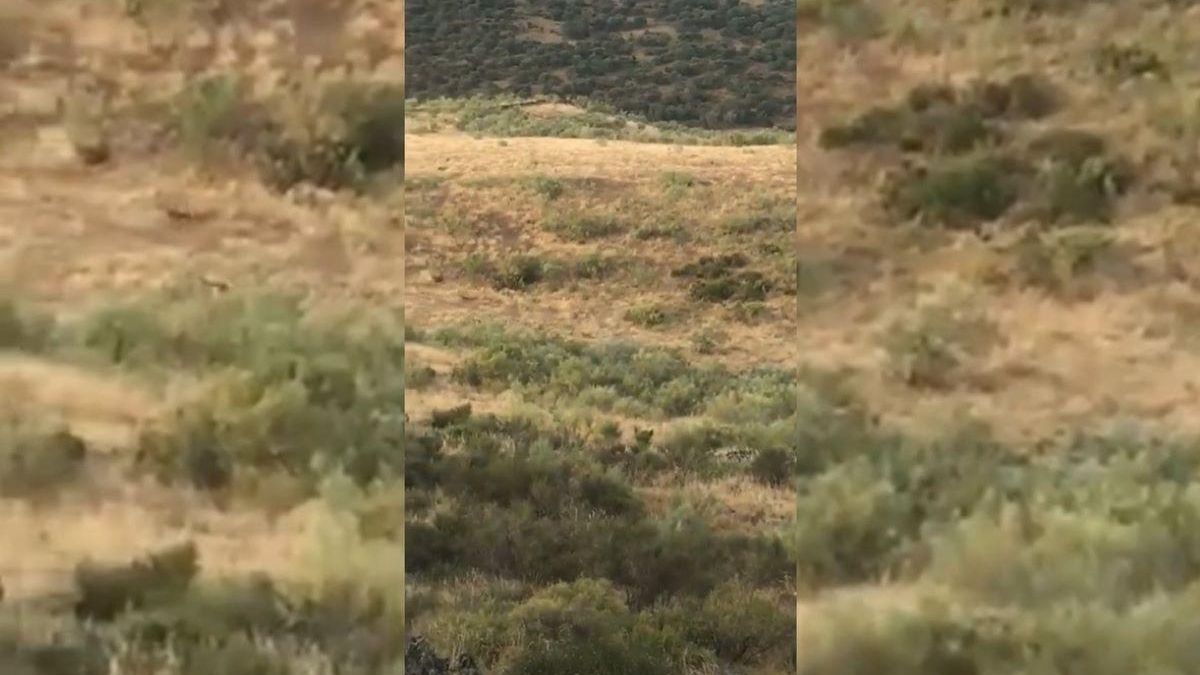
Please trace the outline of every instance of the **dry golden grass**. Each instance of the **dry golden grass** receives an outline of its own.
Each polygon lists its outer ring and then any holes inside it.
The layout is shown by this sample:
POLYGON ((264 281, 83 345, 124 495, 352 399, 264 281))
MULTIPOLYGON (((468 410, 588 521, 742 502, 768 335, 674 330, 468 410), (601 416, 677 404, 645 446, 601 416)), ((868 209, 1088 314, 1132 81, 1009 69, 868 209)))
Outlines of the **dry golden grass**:
MULTIPOLYGON (((67 318, 115 298, 151 293, 182 280, 200 287, 215 280, 236 289, 305 292, 333 305, 355 298, 397 305, 403 291, 401 242, 393 225, 399 205, 388 200, 319 192, 276 195, 245 170, 197 171, 141 126, 139 107, 168 100, 192 74, 236 70, 267 89, 314 55, 332 78, 354 74, 403 81, 403 6, 390 3, 256 2, 218 20, 208 15, 152 12, 138 19, 124 14, 120 2, 53 0, 46 2, 5 2, 0 9, 0 280, 6 294, 67 318), (76 154, 83 123, 111 124, 109 159, 89 167, 76 154), (82 86, 94 97, 73 99, 82 86), (328 12, 337 4, 347 16, 328 12)), ((85 557, 116 562, 183 538, 196 541, 205 576, 223 576, 263 570, 284 581, 308 575, 301 560, 315 516, 303 507, 276 519, 255 508, 219 508, 206 497, 129 478, 123 470, 141 427, 193 383, 183 373, 154 385, 114 371, 0 354, 0 405, 24 417, 60 419, 92 449, 83 480, 52 500, 32 504, 0 495, 0 526, 6 545, 0 556, 0 570, 9 603, 68 594, 73 566, 85 557)), ((160 7, 202 7, 199 3, 148 3, 160 7)))
MULTIPOLYGON (((876 202, 883 163, 873 154, 822 150, 816 140, 821 129, 869 107, 899 101, 915 84, 962 83, 981 77, 1000 78, 1019 72, 1044 73, 1067 93, 1067 106, 1044 124, 1093 130, 1109 139, 1154 180, 1173 140, 1156 131, 1163 109, 1177 100, 1179 89, 1195 88, 1200 72, 1186 50, 1200 38, 1200 7, 1147 11, 1136 2, 1087 3, 1063 16, 982 18, 985 2, 964 2, 936 7, 905 1, 864 3, 881 10, 886 28, 878 40, 842 42, 829 30, 802 30, 798 42, 798 260, 850 255, 864 263, 850 268, 835 296, 803 300, 797 323, 798 350, 806 359, 853 366, 858 391, 883 420, 916 437, 937 436, 969 416, 988 422, 1001 439, 1019 444, 1082 431, 1100 431, 1123 417, 1171 433, 1200 432, 1200 352, 1188 337, 1198 326, 1181 318, 1200 294, 1195 256, 1180 253, 1196 240, 1196 208, 1169 204, 1137 191, 1121 205, 1112 235, 1130 254, 1132 270, 1088 280, 1091 291, 1079 297, 1057 296, 1011 284, 1016 258, 1004 236, 985 242, 970 234, 919 235, 881 217, 876 202), (970 374, 948 390, 915 390, 887 376, 878 337, 898 314, 910 313, 921 295, 949 278, 975 291, 974 306, 996 323, 1003 343, 969 365, 970 374), (1150 47, 1172 66, 1172 85, 1149 81, 1112 85, 1094 71, 1095 50, 1109 42, 1150 47)), ((908 585, 828 589, 797 604, 797 648, 800 653, 822 637, 811 631, 827 602, 859 604, 865 613, 908 607, 920 591, 908 585)))
POLYGON ((477 318, 512 321, 544 331, 592 340, 635 339, 690 349, 693 330, 718 327, 729 334, 727 361, 736 364, 778 364, 794 362, 792 320, 794 301, 780 294, 767 301, 768 318, 753 325, 732 321, 726 308, 692 306, 668 272, 703 255, 737 250, 731 241, 718 241, 721 220, 752 210, 755 196, 790 202, 795 157, 790 147, 700 147, 550 138, 486 139, 448 131, 408 136, 406 176, 411 185, 435 184, 438 197, 416 198, 409 187, 409 225, 405 234, 407 280, 406 315, 416 325, 439 325, 477 318), (585 290, 535 290, 519 293, 496 290, 461 277, 462 260, 471 253, 503 258, 523 253, 568 257, 596 251, 634 256, 637 271, 652 280, 631 289, 630 284, 602 283, 585 290), (540 229, 544 213, 600 212, 638 224, 659 225, 676 218, 692 240, 684 245, 670 239, 639 241, 629 236, 609 242, 569 243, 540 229), (642 329, 625 319, 626 310, 645 303, 686 307, 687 321, 653 330, 642 329), (567 186, 565 194, 548 206, 521 183, 535 177, 552 178, 567 186), (664 174, 671 172, 692 176, 698 186, 673 202, 664 194, 664 174), (417 222, 425 214, 428 220, 472 222, 470 231, 449 231, 431 222, 417 222))
POLYGON ((1195 431, 1200 400, 1197 353, 1179 349, 1178 328, 1157 329, 1173 323, 1156 308, 1164 294, 1178 292, 1195 297, 1200 290, 1188 256, 1170 254, 1195 238, 1195 208, 1162 205, 1139 195, 1128 199, 1117 219, 1116 239, 1132 248, 1138 269, 1130 278, 1100 279, 1100 291, 1085 299, 1056 298, 1028 290, 999 288, 985 281, 1009 276, 1014 258, 1001 241, 981 242, 972 235, 934 236, 922 244, 911 233, 881 221, 874 207, 879 161, 859 153, 821 151, 814 140, 820 129, 857 111, 898 100, 914 85, 929 82, 960 82, 1027 71, 1044 72, 1068 92, 1068 106, 1047 123, 1096 130, 1114 141, 1122 151, 1148 166, 1170 142, 1154 131, 1154 111, 1176 95, 1170 85, 1135 82, 1116 89, 1093 72, 1094 50, 1108 42, 1141 44, 1153 48, 1176 66, 1174 86, 1189 87, 1200 76, 1184 50, 1196 40, 1195 9, 1154 12, 1134 11, 1135 3, 1101 3, 1062 17, 980 19, 983 3, 957 3, 950 12, 933 12, 917 3, 876 3, 891 28, 880 39, 856 44, 841 44, 828 31, 802 32, 799 41, 798 239, 800 259, 851 252, 872 262, 850 278, 840 292, 799 312, 799 352, 822 362, 851 364, 859 371, 860 389, 883 416, 912 430, 937 417, 966 410, 992 423, 1001 435, 1012 440, 1045 436, 1063 428, 1100 425, 1124 415, 1173 429, 1195 431), (1008 344, 975 365, 982 377, 947 392, 915 392, 882 376, 876 337, 895 312, 911 306, 923 289, 947 276, 977 288, 981 305, 999 324, 1008 344))

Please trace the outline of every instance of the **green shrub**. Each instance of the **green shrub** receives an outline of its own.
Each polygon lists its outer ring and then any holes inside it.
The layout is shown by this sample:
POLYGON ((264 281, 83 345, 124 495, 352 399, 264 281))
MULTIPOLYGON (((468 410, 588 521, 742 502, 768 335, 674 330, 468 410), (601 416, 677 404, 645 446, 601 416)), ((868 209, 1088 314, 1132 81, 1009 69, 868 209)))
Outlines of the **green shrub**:
POLYGON ((185 295, 140 300, 106 308, 63 329, 64 341, 104 358, 110 358, 141 370, 180 369, 199 377, 200 383, 171 410, 145 428, 139 442, 138 463, 167 480, 182 477, 212 489, 228 485, 241 464, 244 469, 286 470, 311 482, 315 475, 314 460, 326 461, 346 469, 367 482, 383 473, 398 460, 399 448, 388 436, 399 428, 397 409, 403 402, 403 356, 398 324, 391 324, 385 312, 362 316, 352 308, 326 313, 306 308, 295 298, 232 294, 204 302, 185 295))
POLYGON ((951 386, 970 360, 987 352, 997 343, 1000 337, 995 324, 973 306, 969 298, 944 298, 920 307, 912 315, 896 320, 881 337, 888 359, 887 370, 902 381, 916 387, 945 388, 951 386))
POLYGON ((565 186, 562 180, 544 176, 538 176, 533 178, 529 182, 530 188, 538 195, 547 201, 552 201, 557 199, 565 193, 565 186))
POLYGON ((740 235, 748 235, 760 233, 780 234, 794 231, 796 226, 796 214, 793 206, 790 210, 782 210, 778 213, 753 213, 735 216, 725 219, 722 225, 723 231, 729 234, 740 235))
POLYGON ((667 195, 674 198, 680 197, 692 188, 697 185, 698 181, 694 176, 688 173, 672 171, 664 173, 661 177, 663 188, 667 195))
POLYGON ((671 665, 664 650, 652 636, 628 636, 592 638, 580 637, 569 637, 551 642, 533 642, 519 652, 504 672, 514 675, 556 675, 567 672, 578 675, 614 675, 628 673, 636 673, 648 675, 668 675, 677 671, 671 665))
POLYGON ((541 281, 546 275, 546 264, 540 257, 528 255, 518 255, 503 261, 495 273, 493 284, 497 289, 508 290, 523 290, 541 281))
POLYGON ((672 271, 673 276, 681 277, 692 277, 704 279, 714 279, 729 275, 735 270, 742 268, 750 263, 747 257, 739 253, 705 256, 694 262, 672 271))
POLYGON ((633 233, 634 237, 642 241, 661 239, 670 239, 680 243, 686 242, 689 238, 688 230, 679 224, 671 224, 669 225, 648 225, 637 228, 633 233))
POLYGON ((571 272, 575 279, 594 280, 603 280, 611 277, 616 273, 626 264, 625 260, 617 256, 606 255, 599 253, 591 253, 574 262, 571 272))
POLYGON ((642 306, 632 307, 625 312, 624 318, 628 321, 636 325, 647 328, 659 327, 667 324, 675 318, 673 312, 659 305, 644 305, 642 306))
POLYGON ((468 402, 446 409, 439 409, 432 411, 430 424, 433 428, 438 429, 460 424, 464 422, 470 418, 472 411, 472 405, 468 402))
POLYGON ((909 501, 863 459, 835 466, 823 474, 801 484, 797 505, 794 545, 802 582, 806 584, 850 581, 876 578, 899 563, 899 553, 905 540, 911 515, 909 501))
POLYGON ((0 493, 12 497, 36 498, 76 479, 80 474, 87 452, 86 444, 63 426, 36 423, 9 417, 0 424, 0 493))
POLYGON ((609 216, 579 215, 560 215, 543 222, 542 226, 544 230, 554 234, 564 240, 579 243, 584 243, 598 239, 616 236, 626 231, 626 226, 613 217, 609 216))
POLYGON ((0 297, 0 350, 20 350, 32 352, 40 351, 50 342, 55 324, 51 318, 30 311, 11 299, 0 297))
POLYGON ((1064 228, 1047 233, 1027 232, 1016 246, 1016 273, 1020 282, 1057 293, 1067 291, 1078 278, 1099 271, 1103 262, 1110 259, 1116 252, 1116 242, 1113 234, 1109 229, 1096 226, 1080 226, 1064 228))
MULTIPOLYGON (((587 390, 611 389, 617 397, 649 409, 648 415, 661 410, 673 415, 690 415, 702 402, 727 390, 738 388, 744 381, 719 367, 691 365, 674 350, 623 343, 603 343, 592 345, 531 335, 511 334, 486 327, 473 334, 443 334, 442 339, 457 345, 477 347, 477 351, 455 369, 452 378, 475 386, 487 384, 514 387, 552 399, 563 396, 577 397, 587 390)), ((750 373, 745 381, 756 381, 761 374, 750 373)))
POLYGON ((1036 192, 1033 198, 1035 211, 1046 222, 1066 221, 1070 222, 1109 221, 1116 198, 1128 190, 1133 181, 1133 169, 1124 159, 1111 154, 1104 138, 1086 131, 1071 129, 1055 129, 1038 136, 1029 144, 1029 153, 1040 165, 1036 192))
POLYGON ((277 113, 257 150, 261 157, 260 167, 268 183, 278 189, 285 190, 298 183, 305 182, 332 189, 348 188, 361 189, 372 175, 403 165, 404 140, 403 135, 404 101, 402 88, 352 82, 344 82, 307 92, 301 91, 282 113, 277 113))
POLYGON ((81 563, 75 570, 75 580, 80 596, 75 608, 76 614, 82 618, 110 621, 123 611, 145 607, 149 603, 165 603, 178 599, 187 589, 198 570, 197 555, 194 544, 188 542, 151 553, 126 565, 106 565, 90 562, 81 563))
POLYGON ((858 145, 880 145, 897 143, 904 135, 910 124, 910 118, 903 109, 875 107, 858 116, 848 124, 831 126, 822 130, 819 139, 821 146, 825 148, 840 148, 858 145))
POLYGON ((892 146, 908 152, 943 155, 960 154, 1003 139, 1004 133, 997 123, 1002 120, 1012 121, 1045 117, 1059 108, 1061 95, 1050 82, 1036 75, 1021 73, 1005 81, 980 80, 961 90, 945 84, 929 83, 917 85, 909 91, 903 104, 886 107, 876 106, 864 112, 845 125, 834 125, 823 129, 819 141, 823 148, 838 148, 857 146, 892 146))
POLYGON ((990 118, 1001 117, 1014 120, 1041 119, 1054 113, 1061 107, 1063 95, 1053 83, 1041 76, 1028 73, 1020 73, 1003 82, 991 81, 980 81, 973 84, 966 96, 974 107, 990 118))
POLYGON ((937 224, 956 229, 971 228, 981 223, 994 220, 1005 214, 1019 199, 1026 168, 1021 164, 1003 156, 981 155, 938 163, 928 168, 920 167, 900 172, 892 177, 884 189, 884 206, 890 213, 904 220, 916 219, 921 223, 937 224))
POLYGON ((1168 77, 1169 73, 1167 66, 1155 52, 1139 45, 1124 45, 1109 43, 1098 49, 1095 55, 1095 64, 1098 72, 1115 80, 1120 81, 1149 76, 1164 78, 1168 77))
POLYGON ((249 109, 240 81, 234 75, 218 75, 189 81, 175 102, 176 128, 185 149, 199 160, 210 156, 213 144, 237 140, 249 140, 237 137, 250 127, 249 109))
POLYGON ((768 485, 779 486, 786 483, 792 471, 792 456, 787 450, 780 448, 764 448, 756 454, 750 467, 750 473, 757 480, 768 485))
POLYGON ((740 580, 735 579, 720 584, 700 602, 686 601, 670 608, 667 612, 683 614, 678 617, 679 630, 693 643, 707 647, 725 662, 743 664, 780 663, 792 645, 795 629, 794 609, 782 603, 775 597, 740 580))
POLYGON ((712 271, 703 267, 706 263, 702 260, 700 271, 694 275, 700 277, 689 286, 689 295, 694 300, 708 302, 726 302, 730 301, 749 302, 764 300, 773 287, 773 283, 757 271, 746 271, 730 272, 728 267, 718 268, 712 271))

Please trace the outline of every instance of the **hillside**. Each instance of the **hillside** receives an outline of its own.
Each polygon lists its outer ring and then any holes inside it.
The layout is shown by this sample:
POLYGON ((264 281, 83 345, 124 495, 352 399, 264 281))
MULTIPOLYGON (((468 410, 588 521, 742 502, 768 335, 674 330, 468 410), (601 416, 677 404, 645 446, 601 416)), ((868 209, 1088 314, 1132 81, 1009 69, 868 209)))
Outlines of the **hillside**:
POLYGON ((358 132, 384 115, 370 105, 395 87, 404 16, 387 4, 296 2, 51 2, 5 2, 0 9, 0 534, 0 672, 14 675, 141 673, 400 673, 403 553, 399 516, 359 528, 365 502, 398 515, 401 505, 400 463, 397 413, 403 407, 398 217, 399 184, 379 165, 322 162, 329 154, 343 159, 353 139, 330 132, 305 137, 294 129, 336 117, 358 132), (356 101, 339 109, 334 90, 356 101))
POLYGON ((973 1, 942 4, 862 1, 800 4, 798 214, 800 285, 796 351, 809 363, 846 369, 850 389, 879 420, 879 427, 829 448, 800 475, 796 527, 800 554, 799 671, 807 675, 866 673, 1137 672, 1152 668, 1197 672, 1181 650, 1197 636, 1179 621, 1192 610, 1198 575, 1189 520, 1197 515, 1194 489, 1200 397, 1196 323, 1200 292, 1195 171, 1200 153, 1200 65, 1195 48, 1200 16, 1194 3, 973 1))
POLYGON ((498 104, 410 105, 406 173, 406 276, 408 631, 446 659, 468 659, 486 673, 669 673, 696 672, 784 673, 791 671, 794 589, 785 532, 795 502, 787 480, 796 384, 794 341, 795 288, 789 243, 794 227, 794 145, 779 142, 743 146, 740 134, 676 128, 664 137, 649 128, 612 127, 601 117, 564 104, 533 106, 520 117, 461 131, 463 116, 477 116, 498 104))
POLYGON ((792 5, 784 0, 749 2, 742 0, 481 0, 449 3, 432 0, 412 0, 407 3, 409 61, 420 66, 411 70, 407 84, 409 95, 416 98, 491 96, 501 93, 587 99, 646 117, 652 122, 671 121, 709 128, 792 126, 794 118, 795 27, 792 5))

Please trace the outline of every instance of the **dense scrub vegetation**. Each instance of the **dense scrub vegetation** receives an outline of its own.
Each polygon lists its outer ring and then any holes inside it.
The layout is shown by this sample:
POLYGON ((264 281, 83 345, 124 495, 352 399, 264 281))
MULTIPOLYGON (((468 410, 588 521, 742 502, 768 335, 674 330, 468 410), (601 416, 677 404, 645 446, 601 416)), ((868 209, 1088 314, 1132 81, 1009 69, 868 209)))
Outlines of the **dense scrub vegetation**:
MULTIPOLYGON (((312 672, 363 675, 400 672, 403 550, 400 531, 403 382, 402 334, 396 317, 322 311, 297 298, 251 294, 211 299, 180 289, 160 296, 109 304, 82 316, 62 321, 10 304, 5 305, 0 344, 31 357, 59 360, 94 369, 117 369, 149 382, 184 376, 196 384, 170 410, 147 426, 120 470, 152 477, 176 489, 194 488, 212 502, 281 514, 306 501, 320 509, 312 555, 310 580, 282 582, 264 575, 222 580, 203 574, 207 563, 191 543, 158 551, 130 551, 125 564, 80 562, 75 572, 73 611, 37 609, 37 620, 60 626, 57 641, 46 642, 21 624, 0 623, 0 661, 5 672, 106 673, 110 659, 127 672, 156 672, 172 663, 170 672, 247 674, 312 672)), ((35 500, 61 495, 72 481, 86 481, 87 444, 59 426, 18 418, 0 429, 0 487, 6 497, 35 500)))
POLYGON ((812 587, 888 580, 907 585, 912 599, 903 605, 873 610, 870 618, 848 601, 818 610, 817 628, 804 636, 800 673, 935 672, 994 673, 1031 672, 1132 672, 1154 663, 1185 673, 1196 667, 1180 650, 1196 637, 1187 621, 1199 573, 1192 525, 1200 513, 1189 478, 1200 461, 1200 447, 1194 439, 1164 439, 1125 430, 1102 435, 1082 434, 1035 455, 991 441, 985 429, 967 427, 957 436, 929 446, 883 437, 872 442, 870 451, 823 467, 802 479, 796 523, 801 585, 812 587))
POLYGON ((718 526, 704 504, 676 497, 665 512, 646 501, 644 490, 658 479, 707 480, 741 475, 771 486, 786 480, 794 450, 796 373, 763 370, 736 374, 717 366, 696 366, 667 349, 629 344, 591 345, 484 327, 411 333, 410 341, 470 350, 449 377, 479 391, 511 390, 555 413, 545 416, 480 414, 465 405, 442 409, 406 429, 406 523, 411 627, 446 656, 468 655, 486 672, 675 673, 734 666, 753 672, 783 672, 791 667, 792 617, 789 599, 795 565, 782 532, 768 528, 736 530, 718 526), (653 420, 700 414, 706 421, 657 434, 646 428, 628 436, 604 416, 610 411, 653 420), (589 412, 573 422, 570 410, 589 412))
POLYGON ((794 128, 795 20, 792 5, 778 0, 755 3, 715 0, 619 2, 612 0, 518 2, 502 0, 456 3, 414 0, 407 5, 408 93, 416 98, 459 97, 505 93, 589 99, 642 115, 654 122, 668 121, 709 128, 768 126, 794 128))

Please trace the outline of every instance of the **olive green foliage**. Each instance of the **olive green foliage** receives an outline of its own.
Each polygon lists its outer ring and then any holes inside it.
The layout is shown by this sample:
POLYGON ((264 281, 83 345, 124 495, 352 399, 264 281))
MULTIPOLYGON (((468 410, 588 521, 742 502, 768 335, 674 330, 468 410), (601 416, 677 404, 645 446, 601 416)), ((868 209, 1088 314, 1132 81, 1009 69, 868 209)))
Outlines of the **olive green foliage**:
POLYGON ((1052 84, 1037 75, 1019 74, 1005 81, 980 81, 962 89, 934 83, 913 87, 902 104, 872 108, 846 124, 825 128, 819 140, 829 149, 887 145, 910 155, 901 168, 892 171, 882 188, 881 201, 886 212, 896 220, 913 221, 955 229, 978 229, 982 224, 1006 218, 1031 219, 1048 224, 1072 224, 1110 221, 1118 199, 1130 189, 1135 177, 1132 165, 1100 136, 1082 129, 1045 127, 1035 132, 1026 131, 1030 122, 1053 115, 1063 103, 1063 96, 1052 84))
POLYGON ((79 475, 87 454, 87 445, 63 425, 24 419, 6 413, 0 423, 0 493, 8 497, 36 498, 48 495, 69 484, 79 475))
POLYGON ((1077 436, 1051 452, 1037 455, 997 445, 978 430, 937 447, 924 448, 898 442, 885 453, 872 453, 830 468, 802 484, 797 546, 803 555, 803 580, 871 581, 886 575, 916 582, 914 601, 865 612, 849 603, 825 609, 813 619, 800 664, 801 673, 869 673, 886 664, 887 672, 1038 672, 1048 664, 1071 662, 1091 673, 1121 673, 1154 662, 1183 673, 1195 668, 1182 646, 1195 638, 1186 617, 1192 613, 1200 570, 1193 527, 1199 503, 1187 477, 1200 460, 1199 444, 1189 439, 1165 439, 1127 431, 1077 436))
POLYGON ((630 446, 612 456, 620 463, 607 469, 589 458, 603 455, 605 448, 560 429, 543 429, 529 422, 481 416, 438 430, 415 430, 408 439, 406 523, 409 574, 448 580, 468 571, 542 587, 522 600, 486 610, 435 606, 423 617, 432 640, 462 640, 458 647, 498 672, 627 672, 678 672, 688 658, 749 664, 778 659, 788 612, 768 591, 742 613, 773 629, 761 635, 721 615, 740 603, 715 594, 729 578, 766 590, 787 582, 793 567, 778 536, 718 533, 696 512, 682 504, 664 518, 649 515, 627 479, 646 464, 639 455, 654 451, 630 446), (686 608, 705 607, 722 602, 700 621, 686 608), (666 629, 655 616, 670 616, 679 629, 666 629), (481 632, 476 623, 485 620, 492 628, 481 632), (434 502, 434 492, 450 499, 434 502))
POLYGON ((796 27, 792 5, 774 0, 763 3, 675 3, 659 0, 622 5, 620 10, 593 0, 571 3, 543 0, 524 4, 494 3, 452 6, 430 0, 414 0, 406 6, 409 40, 406 45, 409 70, 406 83, 411 94, 420 98, 484 96, 506 93, 518 96, 583 97, 618 110, 639 114, 652 123, 673 122, 716 129, 772 126, 794 128, 795 49, 796 27), (564 41, 548 44, 532 38, 525 27, 526 22, 537 19, 558 26, 564 41), (461 62, 474 64, 470 71, 450 76, 461 62), (662 26, 671 32, 643 29, 662 26), (712 29, 720 36, 705 36, 712 29))
POLYGON ((744 269, 750 261, 740 253, 715 256, 707 256, 673 271, 672 276, 693 279, 688 292, 693 300, 718 303, 732 301, 743 302, 764 300, 773 289, 773 283, 760 272, 744 269))
POLYGON ((225 488, 242 473, 286 471, 314 488, 321 471, 341 466, 363 484, 399 469, 399 434, 403 396, 402 345, 390 332, 398 330, 398 317, 310 310, 297 298, 231 294, 212 301, 168 297, 105 307, 63 330, 60 340, 117 365, 143 370, 180 369, 203 376, 202 384, 171 413, 145 429, 138 446, 139 462, 164 480, 185 480, 205 489, 225 488))
POLYGON ((329 189, 364 189, 371 177, 404 164, 404 97, 403 88, 351 81, 332 84, 302 83, 268 99, 256 98, 239 78, 229 73, 189 80, 175 99, 173 126, 184 149, 197 160, 210 161, 220 152, 250 158, 270 186, 282 191, 302 182, 329 189))

